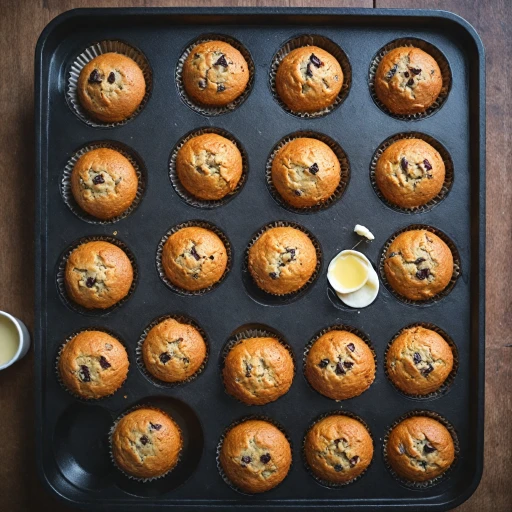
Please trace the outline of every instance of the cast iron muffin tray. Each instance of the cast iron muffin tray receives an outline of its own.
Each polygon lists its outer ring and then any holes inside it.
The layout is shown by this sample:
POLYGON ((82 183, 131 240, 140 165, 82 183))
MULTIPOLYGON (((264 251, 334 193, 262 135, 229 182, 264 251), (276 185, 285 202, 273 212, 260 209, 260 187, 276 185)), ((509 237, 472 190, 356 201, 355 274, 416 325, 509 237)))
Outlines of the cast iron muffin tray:
POLYGON ((259 9, 100 9, 71 11, 56 18, 42 33, 36 51, 37 212, 36 225, 36 328, 37 464, 44 484, 67 502, 89 510, 201 510, 210 510, 339 509, 444 510, 462 503, 476 489, 482 473, 484 365, 484 220, 485 180, 484 57, 482 43, 471 26, 453 14, 436 11, 265 8, 259 9), (428 305, 408 305, 399 300, 382 284, 377 300, 366 309, 354 310, 333 302, 328 292, 325 267, 334 255, 359 241, 352 229, 357 222, 366 225, 376 236, 375 241, 359 246, 377 268, 383 244, 395 232, 414 223, 432 226, 444 232, 459 250, 461 274, 450 294, 428 305), (154 84, 143 111, 122 126, 110 128, 90 127, 72 111, 65 98, 68 69, 75 58, 93 43, 105 40, 120 40, 142 51, 150 65, 154 84), (81 219, 66 206, 60 194, 60 180, 68 159, 83 146, 96 142, 120 143, 139 157, 146 170, 146 189, 137 210, 114 224, 94 224, 81 219), (282 138, 297 131, 311 131, 332 137, 343 148, 350 164, 350 180, 342 197, 329 208, 305 215, 289 211, 273 200, 265 180, 265 164, 274 145, 282 138), (271 94, 269 75, 272 58, 285 42, 304 33, 330 38, 345 51, 351 68, 351 86, 343 103, 327 116, 306 120, 285 112, 271 94), (413 131, 427 134, 443 144, 453 160, 455 181, 447 197, 431 210, 416 214, 399 213, 383 203, 371 186, 369 166, 376 148, 391 135, 413 131), (380 48, 399 38, 416 38, 429 42, 443 53, 451 68, 452 84, 446 102, 431 115, 420 120, 402 121, 383 112, 371 98, 368 82, 370 63, 380 48), (230 132, 248 153, 248 179, 236 198, 214 209, 194 208, 177 195, 169 180, 168 165, 173 147, 188 131, 212 126, 230 132), (236 39, 248 50, 255 64, 254 84, 245 102, 228 114, 207 117, 192 110, 181 98, 174 79, 179 56, 193 40, 211 32, 236 39), (124 243, 134 255, 139 277, 134 292, 124 304, 103 314, 81 312, 70 308, 59 294, 56 277, 60 256, 78 240, 90 237, 113 237, 124 243), (273 220, 301 224, 318 239, 324 260, 317 282, 292 301, 282 301, 257 294, 244 268, 244 252, 254 233, 273 220), (289 475, 278 487, 262 495, 246 496, 225 484, 216 467, 216 446, 226 427, 247 415, 267 416, 283 426, 292 443, 293 463, 289 475), (252 327, 277 330, 294 350, 296 376, 288 394, 273 403, 256 408, 244 405, 225 394, 219 371, 223 346, 234 332, 252 327), (147 483, 134 482, 120 473, 109 459, 108 432, 116 417, 136 405, 150 403, 169 411, 182 427, 185 440, 183 459, 169 477, 147 483), (408 488, 393 478, 383 462, 382 439, 395 420, 414 409, 437 412, 455 428, 461 450, 453 470, 437 485, 420 490, 408 488), (384 374, 384 353, 389 340, 404 326, 417 322, 434 323, 452 338, 458 349, 458 372, 448 392, 437 398, 416 401, 397 392, 384 374), (223 283, 201 296, 180 295, 167 287, 157 274, 156 257, 158 243, 170 227, 192 220, 212 222, 227 235, 233 250, 232 268, 223 283), (321 329, 343 323, 367 334, 378 357, 376 379, 367 392, 349 401, 335 402, 316 393, 303 378, 302 363, 304 347, 321 329), (303 436, 314 419, 329 411, 348 411, 361 417, 371 429, 375 450, 373 462, 362 479, 339 489, 325 488, 307 473, 301 454, 303 436), (100 327, 114 332, 127 346, 131 364, 127 382, 113 396, 97 401, 77 400, 59 386, 55 370, 56 355, 63 341, 78 329, 100 327), (189 315, 206 331, 210 350, 207 366, 195 380, 180 386, 162 387, 149 380, 137 366, 135 348, 142 331, 156 318, 168 314, 189 315))

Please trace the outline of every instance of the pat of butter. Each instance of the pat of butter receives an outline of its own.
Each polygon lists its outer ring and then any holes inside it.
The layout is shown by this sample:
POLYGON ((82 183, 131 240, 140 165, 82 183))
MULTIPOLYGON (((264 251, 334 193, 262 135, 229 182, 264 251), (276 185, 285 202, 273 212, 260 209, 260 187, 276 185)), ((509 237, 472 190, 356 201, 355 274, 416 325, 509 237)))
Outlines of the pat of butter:
POLYGON ((328 267, 327 276, 329 282, 336 292, 345 294, 356 291, 365 285, 368 279, 371 266, 369 262, 365 256, 359 252, 350 250, 346 250, 339 253, 331 262, 328 267))
POLYGON ((356 224, 354 228, 354 232, 361 236, 365 237, 370 240, 374 240, 374 236, 369 229, 364 226, 357 224, 356 224))

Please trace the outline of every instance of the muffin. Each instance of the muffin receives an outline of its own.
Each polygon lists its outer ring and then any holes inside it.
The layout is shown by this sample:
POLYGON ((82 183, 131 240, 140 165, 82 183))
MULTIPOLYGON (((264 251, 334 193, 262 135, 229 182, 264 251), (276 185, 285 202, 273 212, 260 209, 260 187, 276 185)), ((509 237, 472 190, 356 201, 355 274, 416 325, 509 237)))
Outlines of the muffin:
POLYGON ((331 330, 315 341, 308 352, 305 365, 305 376, 313 388, 324 396, 336 400, 344 400, 358 396, 369 388, 375 378, 376 370, 374 356, 368 345, 358 336, 347 331, 337 330, 331 330))
POLYGON ((249 67, 243 55, 234 47, 224 41, 209 41, 198 44, 194 47, 184 62, 182 78, 185 91, 193 101, 207 106, 218 107, 226 106, 236 100, 246 89, 249 79, 249 67))
POLYGON ((205 289, 217 283, 223 276, 227 266, 228 258, 226 248, 220 238, 213 231, 195 226, 183 228, 172 234, 165 243, 162 252, 162 264, 165 274, 172 284, 187 291, 195 291, 205 289))
POLYGON ((112 434, 111 441, 112 456, 117 466, 125 473, 139 479, 153 479, 164 475, 177 465, 183 444, 182 436, 178 427, 171 417, 159 410, 151 408, 139 408, 122 417, 115 426, 112 434))
POLYGON ((289 391, 294 375, 294 365, 293 360, 289 352, 277 339, 270 337, 255 337, 242 340, 231 348, 224 361, 223 378, 227 392, 239 400, 249 405, 262 405, 276 400, 289 391))
POLYGON ((365 426, 358 420, 342 415, 335 414, 326 417, 315 423, 307 433, 304 444, 304 452, 309 467, 315 476, 321 480, 333 484, 346 484, 361 475, 368 468, 373 456, 373 441, 365 426))
POLYGON ((300 230, 290 227, 275 227, 265 231, 249 249, 248 258, 248 268, 257 286, 266 292, 276 295, 285 295, 299 290, 308 282, 315 270, 317 263, 317 257, 315 247, 307 235, 300 230))
POLYGON ((295 207, 301 208, 314 206, 323 203, 333 195, 340 182, 340 163, 334 152, 330 149, 328 145, 319 140, 311 138, 295 138, 279 149, 272 162, 271 176, 273 184, 284 201, 295 207))
POLYGON ((267 421, 257 420, 247 420, 230 429, 224 438, 220 452, 220 464, 228 480, 236 487, 243 491, 250 493, 259 493, 267 491, 278 485, 286 476, 290 468, 292 459, 290 444, 283 433, 276 427, 267 421))
POLYGON ((386 458, 391 467, 399 477, 416 482, 424 482, 436 478, 446 471, 453 463, 455 456, 454 442, 448 429, 438 421, 426 416, 414 416, 404 420, 392 429, 386 447, 386 458))
POLYGON ((242 175, 243 168, 241 152, 233 142, 215 133, 207 133, 190 138, 179 150, 176 159, 176 172, 182 186, 192 195, 203 200, 218 200, 223 198, 234 191, 238 184, 242 175))
POLYGON ((80 157, 73 168, 70 180, 73 197, 80 208, 90 215, 102 220, 108 220, 120 215, 130 207, 135 199, 138 187, 138 179, 136 171, 130 161, 119 152, 108 148, 97 148, 89 151, 80 157))
POLYGON ((83 67, 78 78, 77 91, 80 104, 94 119, 107 123, 111 123, 123 121, 133 115, 140 105, 146 93, 146 85, 143 73, 137 63, 125 55, 113 52, 98 55, 83 67))
POLYGON ((182 382, 193 376, 202 366, 206 358, 207 350, 205 341, 199 331, 191 325, 179 322, 173 318, 168 318, 154 326, 147 335, 142 346, 142 356, 145 367, 150 374, 159 380, 170 383, 182 382))
POLYGON ((87 309, 106 309, 119 302, 128 295, 133 281, 133 269, 129 258, 122 249, 111 243, 99 240, 83 243, 74 250, 67 259, 64 279, 67 293, 74 302, 87 309))
POLYGON ((343 85, 343 72, 337 59, 326 51, 316 46, 305 46, 293 50, 284 57, 277 70, 275 81, 276 91, 280 98, 289 109, 298 113, 304 112, 311 113, 321 111, 334 103, 343 85))
POLYGON ((123 345, 115 338, 104 332, 91 330, 92 331, 82 331, 65 344, 59 356, 58 367, 61 381, 69 391, 78 396, 88 399, 98 399, 112 394, 121 387, 127 376, 129 364, 127 353, 123 345))
POLYGON ((383 196, 391 203, 402 208, 412 208, 425 205, 440 193, 445 180, 445 167, 442 157, 431 145, 420 139, 402 139, 390 145, 378 159, 375 169, 375 179, 378 187, 383 196))
POLYGON ((428 300, 444 290, 450 282, 453 272, 453 255, 446 243, 433 233, 423 229, 405 231, 398 235, 390 245, 386 252, 386 257, 384 263, 384 271, 389 284, 396 292, 404 297, 413 301, 428 300))
POLYGON ((453 368, 453 353, 450 346, 443 337, 434 331, 420 326, 404 329, 392 343, 387 351, 386 362, 387 373, 392 383, 404 393, 418 395, 426 395, 439 389, 446 380, 453 368))
POLYGON ((374 86, 377 97, 389 111, 395 114, 412 114, 424 112, 435 102, 443 86, 441 71, 435 59, 421 49, 412 47, 399 47, 388 52, 382 59, 376 71, 374 86))

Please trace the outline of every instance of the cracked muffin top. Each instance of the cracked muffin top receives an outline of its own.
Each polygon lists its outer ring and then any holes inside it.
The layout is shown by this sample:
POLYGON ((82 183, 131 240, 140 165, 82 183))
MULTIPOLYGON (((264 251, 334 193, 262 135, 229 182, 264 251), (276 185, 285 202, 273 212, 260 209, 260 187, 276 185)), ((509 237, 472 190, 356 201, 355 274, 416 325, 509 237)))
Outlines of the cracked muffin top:
POLYGON ((76 248, 70 255, 66 263, 65 276, 65 284, 66 290, 71 299, 79 305, 89 309, 105 309, 112 306, 127 296, 133 281, 133 269, 130 260, 123 250, 115 245, 104 241, 92 241, 83 244, 76 248))
POLYGON ((130 475, 140 479, 156 478, 163 475, 175 467, 178 462, 183 443, 180 431, 178 427, 171 417, 159 410, 150 408, 140 408, 122 417, 116 425, 112 434, 112 454, 115 462, 120 469, 130 475))
POLYGON ((284 434, 276 427, 268 422, 260 420, 248 420, 231 428, 224 438, 220 453, 220 463, 225 474, 230 482, 236 487, 248 493, 259 493, 267 491, 278 485, 287 475, 291 465, 292 457, 290 445, 284 434))
POLYGON ((384 265, 385 275, 391 287, 399 294, 410 300, 427 300, 441 292, 449 285, 453 272, 453 256, 451 251, 444 241, 432 232, 425 230, 409 230, 398 235, 388 248, 384 265))
POLYGON ((227 392, 239 400, 249 405, 262 405, 276 400, 289 391, 294 375, 294 365, 293 360, 289 352, 277 339, 269 337, 255 337, 242 340, 231 348, 225 359, 223 371, 223 379, 227 392))
POLYGON ((325 50, 315 46, 306 46, 293 50, 284 57, 277 70, 275 82, 277 94, 290 110, 294 112, 315 112, 323 110, 334 103, 343 85, 343 73, 340 65, 336 58, 325 50))
POLYGON ((78 78, 77 90, 79 102, 93 118, 106 123, 119 122, 129 118, 137 109, 145 96, 146 84, 142 71, 135 61, 123 54, 111 52, 97 56, 83 67, 78 78))
POLYGON ((423 112, 433 104, 441 91, 443 83, 440 69, 435 59, 421 49, 412 47, 400 47, 392 50, 383 57, 377 69, 375 79, 375 91, 379 100, 394 114, 413 114, 423 112))
POLYGON ((238 98, 246 89, 249 79, 249 70, 248 65, 242 54, 235 48, 229 44, 222 41, 208 41, 199 44, 192 49, 183 66, 183 86, 188 96, 193 100, 203 105, 220 107, 228 105, 238 98))
POLYGON ((401 477, 409 481, 423 482, 438 477, 452 465, 455 457, 455 451, 452 436, 446 427, 439 422, 429 417, 423 416, 415 416, 401 421, 391 432, 386 447, 386 457, 393 470, 401 477))

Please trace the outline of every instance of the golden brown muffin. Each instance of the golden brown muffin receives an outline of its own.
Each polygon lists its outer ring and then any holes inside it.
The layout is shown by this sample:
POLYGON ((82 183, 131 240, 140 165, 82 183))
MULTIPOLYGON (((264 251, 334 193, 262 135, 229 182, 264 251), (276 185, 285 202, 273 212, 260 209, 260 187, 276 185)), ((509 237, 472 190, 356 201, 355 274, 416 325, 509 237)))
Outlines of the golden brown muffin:
POLYGON ((305 368, 305 375, 312 387, 323 395, 335 400, 344 400, 358 396, 369 388, 375 378, 376 370, 374 356, 368 345, 359 337, 347 331, 333 330, 323 335, 312 345, 307 356, 305 368))
POLYGON ((313 425, 306 435, 304 446, 304 450, 307 462, 311 470, 319 479, 334 484, 343 484, 351 481, 363 473, 369 465, 373 456, 373 441, 365 426, 358 420, 342 415, 335 414, 324 418, 313 425))
POLYGON ((138 179, 135 169, 129 160, 119 152, 108 148, 98 148, 87 152, 79 158, 74 167, 71 176, 71 190, 75 200, 82 210, 93 216, 102 220, 107 220, 119 216, 131 206, 136 196, 138 185, 138 179))
POLYGON ((198 227, 186 227, 172 234, 165 243, 162 254, 162 265, 167 278, 176 286, 185 290, 192 291, 200 290, 210 287, 221 279, 226 269, 228 259, 226 248, 220 238, 212 231, 198 227))
POLYGON ((183 66, 183 86, 188 96, 194 101, 207 106, 226 106, 238 98, 246 89, 249 79, 249 70, 248 65, 242 54, 235 48, 229 44, 221 41, 208 41, 199 44, 192 49, 183 66))
POLYGON ((455 455, 454 443, 451 435, 447 428, 439 422, 431 418, 423 416, 415 416, 401 421, 391 432, 386 447, 386 458, 393 470, 401 477, 407 480, 418 482, 422 482, 436 478, 443 473, 452 465, 455 455))
POLYGON ((64 385, 74 394, 86 399, 97 399, 110 395, 120 388, 127 376, 129 364, 128 358, 125 348, 117 339, 102 331, 82 331, 65 344, 60 354, 58 364, 60 376, 64 385))
POLYGON ((323 110, 334 103, 343 85, 343 73, 340 65, 336 58, 326 51, 316 46, 305 46, 291 51, 283 58, 277 70, 275 82, 277 94, 290 110, 294 112, 315 112, 323 110))
POLYGON ((445 167, 442 157, 431 145, 420 139, 402 139, 389 146, 378 159, 375 169, 375 177, 378 188, 384 197, 394 205, 404 208, 411 208, 424 205, 437 196, 442 189, 445 179, 445 167))
POLYGON ((292 457, 289 442, 281 431, 269 422, 258 420, 248 420, 233 427, 226 435, 223 441, 220 453, 220 463, 227 478, 234 486, 248 493, 259 493, 267 491, 278 485, 287 475, 291 465, 292 457))
POLYGON ((112 434, 112 454, 115 462, 120 469, 129 475, 142 479, 149 479, 162 476, 175 467, 178 462, 183 443, 180 431, 174 420, 160 410, 149 408, 141 408, 127 414, 119 420, 112 434))
POLYGON ((406 231, 398 235, 388 248, 384 265, 385 275, 391 287, 399 294, 410 300, 426 300, 433 297, 445 289, 450 282, 453 272, 453 255, 446 243, 433 233, 422 229, 406 231))
POLYGON ((276 400, 289 391, 294 375, 294 365, 293 360, 289 352, 277 339, 269 337, 255 337, 242 340, 232 347, 225 359, 223 371, 223 379, 227 392, 239 400, 249 405, 262 405, 276 400))
POLYGON ((73 251, 66 262, 65 277, 65 285, 67 293, 74 302, 88 309, 105 309, 112 306, 127 296, 133 281, 133 269, 130 260, 123 250, 113 244, 103 241, 93 241, 82 244, 73 251))
POLYGON ((408 47, 400 47, 392 50, 383 57, 377 69, 375 79, 375 91, 379 100, 394 114, 411 114, 423 112, 434 103, 442 89, 443 82, 440 69, 435 59, 427 53, 418 48, 408 47))
POLYGON ((204 200, 218 200, 223 198, 235 189, 241 177, 243 168, 242 157, 238 148, 233 142, 215 133, 206 133, 191 138, 179 149, 176 160, 176 172, 181 183, 186 190, 194 196, 204 200))
POLYGON ((450 346, 443 337, 434 331, 420 326, 416 326, 404 330, 393 342, 387 351, 386 366, 389 378, 397 388, 408 394, 425 395, 435 391, 441 387, 453 369, 453 353, 450 346))
POLYGON ((298 229, 287 227, 277 227, 266 230, 249 249, 248 260, 248 266, 251 274, 258 287, 269 293, 276 295, 283 295, 297 291, 307 283, 315 271, 317 260, 315 247, 307 235, 298 229))
POLYGON ((93 118, 106 123, 120 122, 128 118, 137 110, 145 95, 146 85, 143 73, 137 63, 130 58, 122 54, 111 52, 97 56, 84 66, 79 75, 77 89, 78 96, 80 103, 93 118))

